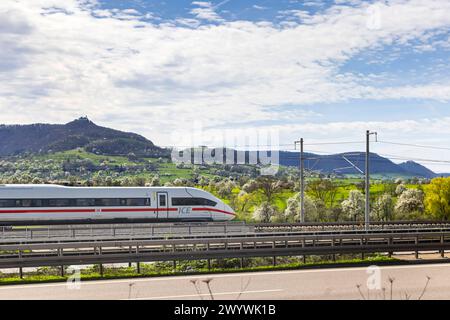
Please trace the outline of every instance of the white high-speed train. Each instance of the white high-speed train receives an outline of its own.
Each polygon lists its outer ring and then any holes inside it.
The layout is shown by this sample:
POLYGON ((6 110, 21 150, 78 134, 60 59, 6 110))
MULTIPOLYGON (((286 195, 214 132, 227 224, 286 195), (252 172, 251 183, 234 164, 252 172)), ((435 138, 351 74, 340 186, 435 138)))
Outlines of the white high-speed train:
POLYGON ((235 216, 234 211, 227 205, 209 193, 200 189, 183 187, 69 187, 54 185, 0 185, 0 224, 60 223, 87 222, 100 222, 109 221, 113 222, 132 221, 176 222, 225 221, 232 220, 235 216))

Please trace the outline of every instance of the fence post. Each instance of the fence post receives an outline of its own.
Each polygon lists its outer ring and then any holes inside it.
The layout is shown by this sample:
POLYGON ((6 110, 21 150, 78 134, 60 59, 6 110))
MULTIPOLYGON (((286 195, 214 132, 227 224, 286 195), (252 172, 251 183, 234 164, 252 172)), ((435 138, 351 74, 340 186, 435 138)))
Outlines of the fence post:
MULTIPOLYGON (((240 268, 242 269, 244 265, 244 259, 242 256, 240 259, 240 268)), ((240 245, 240 249, 242 252, 243 248, 243 244, 241 241, 240 245)))
MULTIPOLYGON (((392 244, 392 237, 389 237, 388 240, 388 246, 390 247, 392 244)), ((391 257, 393 255, 393 251, 389 251, 388 253, 388 257, 391 257)))
MULTIPOLYGON (((302 248, 305 248, 306 245, 305 240, 303 237, 302 242, 302 248)), ((303 256, 303 263, 306 264, 306 255, 304 251, 303 256)))
POLYGON ((333 255, 332 254, 333 262, 336 262, 336 254, 334 252, 335 240, 333 236, 332 241, 333 255))
MULTIPOLYGON (((129 246, 129 253, 131 257, 132 251, 132 246, 129 246)), ((129 262, 128 265, 130 269, 132 266, 132 262, 129 262)))
MULTIPOLYGON (((276 256, 273 256, 273 260, 272 263, 273 261, 273 266, 276 266, 276 256)), ((275 241, 273 241, 272 243, 272 247, 275 251, 275 241)))
POLYGON ((418 248, 418 236, 416 236, 415 239, 415 247, 416 245, 415 252, 415 259, 419 259, 419 254, 417 246, 418 248))
MULTIPOLYGON (((64 277, 64 265, 61 265, 60 268, 60 276, 63 277, 64 277)), ((58 251, 58 256, 61 257, 63 256, 63 250, 65 249, 61 248, 58 251)))
MULTIPOLYGON (((208 268, 208 270, 211 270, 211 260, 209 257, 207 260, 208 268)), ((210 248, 210 244, 208 241, 207 246, 207 251, 209 255, 210 248)))
MULTIPOLYGON (((361 250, 363 250, 364 241, 363 237, 361 237, 360 242, 361 250)), ((362 251, 361 256, 362 260, 366 259, 365 258, 365 253, 363 252, 362 251)))
MULTIPOLYGON (((100 268, 100 276, 103 277, 104 275, 104 270, 103 265, 101 262, 99 266, 100 268)), ((98 253, 101 257, 102 253, 102 247, 98 247, 98 253)), ((93 249, 96 251, 96 248, 93 249)))

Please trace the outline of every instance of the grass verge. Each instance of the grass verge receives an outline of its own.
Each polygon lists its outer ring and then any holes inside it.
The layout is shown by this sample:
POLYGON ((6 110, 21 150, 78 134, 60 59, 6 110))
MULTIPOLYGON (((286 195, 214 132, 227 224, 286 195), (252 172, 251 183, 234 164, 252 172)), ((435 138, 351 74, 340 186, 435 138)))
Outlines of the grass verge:
MULTIPOLYGON (((152 271, 148 272, 144 271, 139 274, 129 268, 124 268, 106 269, 102 277, 99 272, 80 273, 81 281, 120 279, 147 278, 154 277, 175 276, 198 275, 204 275, 226 273, 259 272, 268 271, 283 271, 331 267, 366 266, 376 264, 383 265, 399 262, 397 259, 384 256, 375 256, 364 259, 356 259, 340 260, 335 262, 327 261, 300 263, 294 263, 265 266, 258 266, 239 268, 214 268, 210 270, 204 268, 193 271, 169 271, 165 270, 159 271, 152 271)), ((25 275, 23 279, 17 276, 0 278, 0 286, 5 285, 30 284, 43 283, 64 282, 68 280, 70 275, 63 276, 51 275, 25 275)))

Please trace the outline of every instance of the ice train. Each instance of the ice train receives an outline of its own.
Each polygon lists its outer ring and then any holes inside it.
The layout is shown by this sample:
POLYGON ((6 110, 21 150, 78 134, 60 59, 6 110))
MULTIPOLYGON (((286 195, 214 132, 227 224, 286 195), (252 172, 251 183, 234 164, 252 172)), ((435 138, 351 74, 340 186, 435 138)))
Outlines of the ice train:
POLYGON ((235 214, 231 207, 209 193, 200 189, 184 187, 70 187, 54 185, 0 185, 0 225, 17 224, 58 223, 121 222, 135 221, 158 222, 181 222, 228 221, 234 218, 235 214))

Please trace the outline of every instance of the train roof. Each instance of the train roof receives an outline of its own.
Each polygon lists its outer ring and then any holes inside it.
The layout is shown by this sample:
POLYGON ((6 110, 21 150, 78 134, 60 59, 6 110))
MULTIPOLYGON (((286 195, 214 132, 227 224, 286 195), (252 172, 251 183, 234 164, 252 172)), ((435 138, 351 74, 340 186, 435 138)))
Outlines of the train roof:
POLYGON ((132 187, 100 186, 90 187, 92 186, 67 186, 48 184, 0 184, 0 190, 5 188, 10 189, 47 189, 45 188, 51 189, 55 188, 72 189, 85 189, 89 188, 94 189, 132 189, 143 190, 143 189, 147 190, 172 189, 197 189, 192 187, 167 187, 163 186, 141 187, 132 187))

